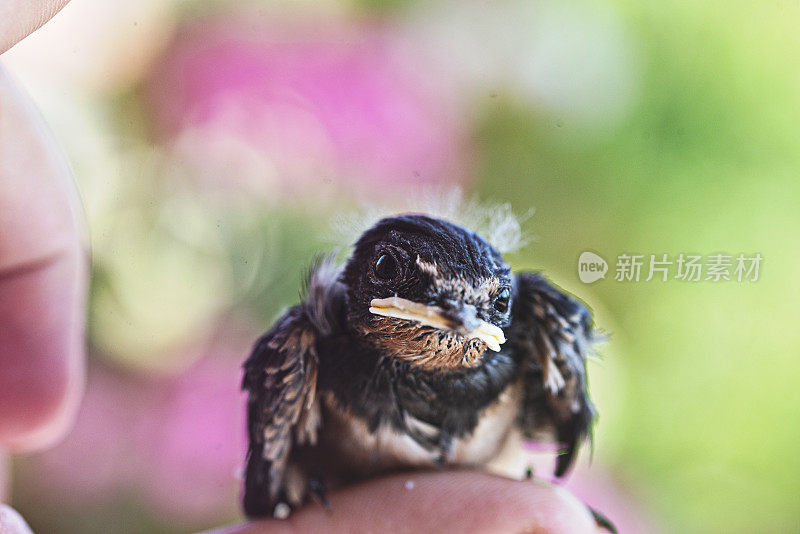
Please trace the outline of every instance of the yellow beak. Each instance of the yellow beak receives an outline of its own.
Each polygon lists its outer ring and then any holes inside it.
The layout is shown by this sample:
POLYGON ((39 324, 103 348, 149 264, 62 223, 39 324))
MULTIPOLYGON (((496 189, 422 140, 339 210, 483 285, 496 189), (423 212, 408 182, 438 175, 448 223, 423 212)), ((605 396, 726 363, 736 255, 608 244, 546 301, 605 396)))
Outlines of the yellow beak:
MULTIPOLYGON (((369 311, 374 314, 389 317, 418 322, 422 324, 443 330, 450 330, 451 326, 449 321, 443 316, 442 309, 437 306, 431 306, 396 297, 390 297, 382 299, 373 299, 370 303, 369 311)), ((468 333, 465 337, 481 339, 492 351, 501 351, 501 346, 506 340, 502 329, 482 320, 478 327, 468 333)))

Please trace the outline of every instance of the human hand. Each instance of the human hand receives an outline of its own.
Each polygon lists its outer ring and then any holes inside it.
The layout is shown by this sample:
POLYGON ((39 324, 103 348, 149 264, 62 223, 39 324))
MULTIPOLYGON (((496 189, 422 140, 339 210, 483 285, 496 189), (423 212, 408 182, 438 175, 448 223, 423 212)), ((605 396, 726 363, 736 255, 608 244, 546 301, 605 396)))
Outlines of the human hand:
MULTIPOLYGON (((7 452, 27 452, 42 449, 56 442, 69 430, 76 414, 83 386, 84 367, 83 338, 87 261, 77 199, 68 166, 35 109, 0 66, 0 450, 7 452)), ((0 5, 0 53, 42 24, 65 4, 63 0, 31 2, 13 0, 0 5)), ((10 507, 0 504, 0 534, 12 534, 30 532, 24 522, 10 507)), ((0 501, 4 491, 0 479, 0 501)))

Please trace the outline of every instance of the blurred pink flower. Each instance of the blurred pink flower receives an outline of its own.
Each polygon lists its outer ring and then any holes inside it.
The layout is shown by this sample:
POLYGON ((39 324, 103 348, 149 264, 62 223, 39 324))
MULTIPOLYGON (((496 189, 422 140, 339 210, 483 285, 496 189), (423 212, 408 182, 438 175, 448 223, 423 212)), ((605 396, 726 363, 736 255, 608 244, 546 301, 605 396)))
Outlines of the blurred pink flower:
POLYGON ((157 511, 174 519, 193 523, 217 520, 231 515, 237 510, 239 483, 237 475, 244 458, 245 447, 244 402, 239 389, 240 377, 240 357, 227 353, 203 359, 183 374, 164 383, 153 399, 153 410, 143 415, 140 424, 140 452, 148 468, 138 475, 140 487, 157 511))
POLYGON ((254 16, 242 16, 223 22, 204 20, 184 30, 149 83, 148 92, 158 130, 172 139, 178 157, 203 178, 270 195, 322 187, 322 193, 336 181, 349 190, 383 190, 417 184, 456 182, 466 173, 463 127, 456 118, 455 99, 436 79, 436 74, 419 59, 406 53, 394 34, 381 27, 357 25, 314 25, 276 20, 266 22, 254 16))
POLYGON ((234 516, 238 509, 239 482, 237 475, 244 458, 245 448, 244 403, 239 388, 241 355, 231 350, 213 350, 213 355, 202 359, 181 375, 147 380, 111 371, 96 365, 91 366, 86 394, 75 429, 62 444, 23 463, 20 472, 20 482, 31 496, 46 496, 47 501, 74 507, 101 502, 108 507, 117 506, 128 494, 137 493, 144 497, 149 515, 163 518, 166 523, 184 522, 189 525, 203 525, 221 522, 234 516))
POLYGON ((90 366, 87 383, 87 389, 75 427, 65 440, 53 449, 33 457, 23 465, 20 475, 24 484, 31 487, 33 491, 48 494, 48 500, 66 504, 110 499, 117 495, 119 490, 129 486, 132 474, 140 470, 134 452, 136 422, 144 407, 143 400, 148 397, 142 394, 140 384, 128 377, 97 366, 90 366))

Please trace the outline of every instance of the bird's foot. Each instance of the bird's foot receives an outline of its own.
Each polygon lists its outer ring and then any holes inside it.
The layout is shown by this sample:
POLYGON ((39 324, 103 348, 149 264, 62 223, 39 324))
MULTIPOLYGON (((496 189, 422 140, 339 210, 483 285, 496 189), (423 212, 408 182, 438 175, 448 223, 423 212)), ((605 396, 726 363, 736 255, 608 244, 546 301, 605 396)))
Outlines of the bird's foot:
POLYGON ((327 493, 326 486, 320 477, 311 477, 308 482, 308 488, 309 494, 315 501, 323 506, 329 514, 332 512, 331 505, 327 497, 327 493))
POLYGON ((592 508, 587 506, 594 519, 597 526, 613 534, 619 534, 615 526, 606 516, 592 508))

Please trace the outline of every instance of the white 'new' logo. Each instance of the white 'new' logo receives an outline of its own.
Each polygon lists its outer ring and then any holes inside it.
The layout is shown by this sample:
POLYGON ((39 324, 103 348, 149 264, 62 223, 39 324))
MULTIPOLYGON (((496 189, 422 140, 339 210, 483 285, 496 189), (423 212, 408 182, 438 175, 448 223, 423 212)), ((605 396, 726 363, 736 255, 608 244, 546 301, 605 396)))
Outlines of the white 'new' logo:
POLYGON ((586 251, 581 254, 578 260, 578 275, 580 280, 584 283, 592 283, 602 278, 604 278, 608 270, 608 264, 602 257, 592 252, 586 251))

